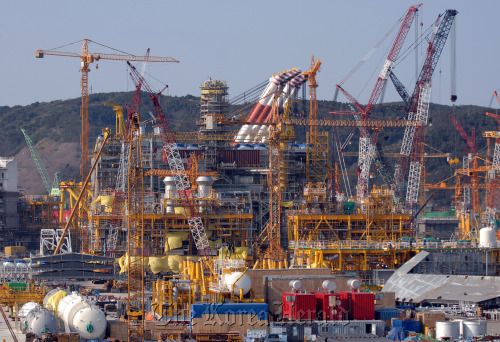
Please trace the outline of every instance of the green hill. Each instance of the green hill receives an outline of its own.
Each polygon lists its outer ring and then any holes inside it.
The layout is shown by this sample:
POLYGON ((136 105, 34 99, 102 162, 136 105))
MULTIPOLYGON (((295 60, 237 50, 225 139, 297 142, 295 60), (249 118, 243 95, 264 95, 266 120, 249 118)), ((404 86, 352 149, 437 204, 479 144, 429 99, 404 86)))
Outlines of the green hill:
MULTIPOLYGON (((44 163, 51 174, 60 170, 62 179, 78 179, 79 151, 79 142, 81 129, 80 112, 81 98, 38 103, 26 106, 0 107, 0 123, 2 130, 0 137, 0 156, 24 156, 28 160, 24 138, 20 129, 24 127, 38 148, 44 163), (56 147, 47 147, 52 146, 71 146, 72 152, 57 156, 57 162, 53 160, 56 147), (57 163, 59 170, 50 170, 57 163), (48 141, 45 146, 42 141, 48 141)), ((432 153, 436 150, 451 154, 452 158, 462 158, 466 146, 459 134, 452 124, 448 116, 453 111, 451 106, 431 104, 430 109, 432 125, 427 128, 426 143, 433 148, 426 147, 426 152, 432 153)), ((89 97, 89 146, 92 147, 96 137, 104 127, 109 127, 114 131, 115 115, 111 107, 104 106, 105 103, 114 103, 126 106, 132 102, 133 92, 110 93, 94 94, 89 97)), ((181 97, 161 97, 161 103, 173 131, 179 132, 196 130, 195 120, 199 118, 199 98, 189 95, 181 97)), ((497 130, 497 124, 494 119, 485 115, 486 111, 494 112, 494 109, 469 105, 455 107, 454 116, 470 136, 472 127, 476 127, 476 141, 481 154, 486 155, 486 139, 482 138, 483 131, 497 130)), ((462 164, 450 166, 444 158, 426 158, 427 182, 437 182, 451 176, 454 170, 462 164)), ((405 129, 387 128, 378 133, 382 151, 398 153, 405 129)), ((391 103, 377 106, 371 116, 376 119, 406 117, 401 110, 401 103, 391 103)), ((319 101, 318 118, 329 118, 333 109, 349 110, 345 104, 328 101, 319 101)), ((334 134, 340 143, 344 142, 351 129, 342 129, 322 128, 334 134)), ((297 143, 305 142, 306 127, 296 127, 297 143)), ((345 151, 356 152, 359 133, 355 132, 354 136, 345 151)), ((356 157, 347 157, 346 163, 351 172, 355 170, 356 157)), ((141 108, 153 109, 147 96, 143 93, 141 108)), ((389 158, 388 163, 393 168, 398 158, 389 158)), ((337 161, 337 154, 332 144, 333 162, 337 161)), ((371 183, 380 184, 380 177, 376 177, 371 183)), ((308 104, 299 109, 308 111, 308 104)), ((23 163, 21 167, 30 168, 23 163)), ((33 179, 39 182, 35 174, 33 179)), ((25 184, 21 184, 26 188, 31 188, 25 184)), ((142 114, 147 119, 149 114, 142 114)), ((232 111, 239 110, 236 106, 232 111)))

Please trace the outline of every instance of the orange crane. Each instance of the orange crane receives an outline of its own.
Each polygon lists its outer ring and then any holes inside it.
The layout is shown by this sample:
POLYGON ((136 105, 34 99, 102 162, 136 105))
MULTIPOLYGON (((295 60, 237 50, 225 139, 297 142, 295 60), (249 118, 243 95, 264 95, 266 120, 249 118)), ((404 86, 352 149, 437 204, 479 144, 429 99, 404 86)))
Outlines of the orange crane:
POLYGON ((89 39, 83 39, 83 44, 81 50, 81 54, 61 51, 58 49, 77 43, 82 42, 82 40, 52 49, 46 50, 36 50, 35 58, 42 58, 46 55, 80 58, 81 62, 81 80, 82 96, 80 113, 82 122, 81 141, 80 139, 82 161, 81 159, 80 173, 82 181, 86 178, 87 172, 89 156, 88 147, 88 133, 89 129, 88 114, 88 99, 89 95, 88 88, 88 74, 90 70, 90 64, 103 60, 133 61, 156 62, 173 62, 178 63, 179 61, 173 58, 169 57, 137 56, 133 55, 117 50, 96 42, 89 39), (93 53, 89 52, 88 45, 90 42, 116 51, 120 54, 93 53))

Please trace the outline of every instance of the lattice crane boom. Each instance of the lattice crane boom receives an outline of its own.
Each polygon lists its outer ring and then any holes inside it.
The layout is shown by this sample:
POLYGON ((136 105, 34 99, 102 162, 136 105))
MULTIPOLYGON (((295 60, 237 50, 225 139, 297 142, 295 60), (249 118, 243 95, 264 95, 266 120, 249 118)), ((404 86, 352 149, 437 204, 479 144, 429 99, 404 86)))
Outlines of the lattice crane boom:
POLYGON ((35 162, 36 166, 44 184, 48 194, 51 194, 52 185, 46 169, 38 155, 38 154, 31 139, 27 133, 24 129, 21 129, 22 132, 24 136, 32 157, 35 162))
POLYGON ((158 98, 160 94, 154 92, 149 85, 140 74, 134 66, 127 62, 131 70, 131 74, 136 84, 141 84, 148 93, 154 106, 156 118, 156 123, 162 131, 161 137, 163 145, 163 154, 164 162, 168 164, 176 183, 176 187, 181 199, 183 207, 187 209, 188 222, 194 242, 200 255, 206 256, 210 256, 210 248, 207 235, 202 221, 195 204, 194 195, 178 149, 175 143, 175 137, 170 128, 159 102, 158 98))
MULTIPOLYGON (((447 10, 442 20, 440 15, 436 20, 431 38, 428 45, 426 59, 416 83, 414 92, 411 97, 411 101, 407 103, 407 109, 409 105, 409 109, 408 120, 417 120, 418 112, 422 110, 420 106, 424 103, 419 97, 423 95, 430 98, 430 93, 432 76, 442 51, 455 17, 458 12, 455 10, 447 10), (425 90, 425 93, 420 93, 425 90)), ((401 148, 400 157, 394 173, 394 182, 392 187, 395 191, 396 198, 400 198, 403 190, 403 182, 410 158, 412 153, 412 162, 417 163, 417 159, 421 158, 423 154, 423 143, 425 136, 425 126, 419 128, 413 127, 406 127, 401 148)), ((427 118, 424 124, 427 125, 427 118)))

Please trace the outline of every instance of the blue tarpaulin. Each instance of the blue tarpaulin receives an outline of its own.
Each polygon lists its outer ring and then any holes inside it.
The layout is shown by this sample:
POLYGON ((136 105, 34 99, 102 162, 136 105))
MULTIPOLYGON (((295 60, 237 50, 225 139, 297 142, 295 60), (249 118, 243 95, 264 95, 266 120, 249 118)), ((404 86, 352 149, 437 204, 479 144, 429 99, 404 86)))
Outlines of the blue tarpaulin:
POLYGON ((239 314, 257 315, 259 320, 268 320, 268 304, 262 303, 225 303, 216 304, 191 304, 191 319, 196 318, 201 318, 205 314, 212 315, 239 314))
POLYGON ((404 340, 406 336, 404 328, 400 327, 393 327, 391 329, 386 337, 391 340, 394 341, 402 341, 404 340))

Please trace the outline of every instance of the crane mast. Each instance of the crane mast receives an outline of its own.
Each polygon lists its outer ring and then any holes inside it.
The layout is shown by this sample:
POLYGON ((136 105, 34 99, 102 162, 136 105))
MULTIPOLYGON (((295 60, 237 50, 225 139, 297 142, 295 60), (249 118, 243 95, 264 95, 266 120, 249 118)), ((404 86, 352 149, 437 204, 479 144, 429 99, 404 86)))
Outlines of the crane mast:
MULTIPOLYGON (((416 13, 422 4, 410 7, 403 20, 398 33, 374 87, 367 105, 364 109, 358 102, 339 85, 337 87, 350 101, 358 110, 358 114, 362 123, 366 121, 371 114, 375 105, 381 94, 386 84, 394 64, 399 55, 400 51, 409 31, 416 13)), ((372 136, 365 125, 360 125, 358 169, 358 181, 356 195, 358 201, 362 201, 366 195, 368 190, 369 172, 374 155, 376 151, 376 143, 378 136, 378 130, 372 136)))
MULTIPOLYGON (((433 32, 427 50, 427 56, 416 84, 415 89, 411 98, 408 120, 416 120, 420 121, 422 125, 413 127, 407 126, 405 132, 397 165, 395 169, 394 178, 392 187, 395 191, 395 196, 396 200, 400 200, 403 190, 403 182, 410 158, 413 164, 410 168, 407 193, 411 192, 407 197, 412 207, 417 201, 419 192, 420 178, 423 162, 423 145, 428 117, 432 75, 436 66, 451 28, 454 18, 458 12, 455 10, 447 10, 441 22, 439 23, 441 16, 436 20, 433 32)), ((408 96, 402 96, 404 100, 408 96)))
MULTIPOLYGON (((495 140, 495 145, 492 163, 492 172, 489 183, 488 188, 486 203, 486 210, 482 220, 484 225, 489 225, 495 218, 497 210, 497 205, 499 196, 500 188, 500 137, 495 140)), ((500 132, 500 115, 490 113, 486 113, 487 116, 490 116, 496 119, 498 123, 498 127, 497 131, 500 132)), ((494 94, 500 105, 500 100, 495 90, 494 94)))
POLYGON ((175 138, 172 132, 161 107, 158 98, 160 94, 154 93, 149 85, 138 72, 135 67, 128 63, 131 70, 131 74, 136 84, 140 82, 149 95, 155 109, 156 123, 162 132, 161 136, 163 147, 163 160, 169 167, 175 180, 176 187, 184 208, 189 209, 185 212, 188 217, 188 221, 193 239, 200 255, 206 256, 210 256, 210 248, 207 235, 200 216, 195 205, 195 200, 193 192, 178 149, 175 143, 175 138))

